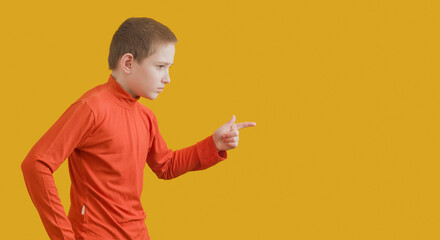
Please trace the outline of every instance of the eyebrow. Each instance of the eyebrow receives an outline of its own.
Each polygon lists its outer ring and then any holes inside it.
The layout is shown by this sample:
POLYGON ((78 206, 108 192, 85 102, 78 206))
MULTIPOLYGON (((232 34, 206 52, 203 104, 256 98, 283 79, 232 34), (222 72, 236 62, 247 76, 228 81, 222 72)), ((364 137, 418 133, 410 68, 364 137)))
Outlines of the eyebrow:
POLYGON ((160 61, 155 63, 163 63, 167 65, 171 65, 170 66, 174 64, 175 63, 171 64, 167 62, 160 61))

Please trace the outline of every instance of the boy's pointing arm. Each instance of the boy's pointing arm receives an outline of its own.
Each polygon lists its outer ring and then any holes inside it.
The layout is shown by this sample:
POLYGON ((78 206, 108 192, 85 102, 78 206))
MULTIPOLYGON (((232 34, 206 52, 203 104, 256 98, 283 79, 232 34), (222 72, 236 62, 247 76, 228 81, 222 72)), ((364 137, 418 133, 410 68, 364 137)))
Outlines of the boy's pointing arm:
POLYGON ((210 167, 227 158, 227 154, 226 150, 232 149, 231 145, 236 147, 238 143, 238 136, 234 136, 237 130, 244 127, 255 126, 255 123, 243 123, 235 124, 235 117, 215 131, 215 133, 191 146, 174 151, 168 148, 159 131, 156 118, 153 114, 153 121, 151 129, 153 137, 147 158, 147 162, 150 167, 160 179, 170 179, 175 178, 189 171, 203 170, 210 167), (232 128, 233 132, 229 132, 232 128))

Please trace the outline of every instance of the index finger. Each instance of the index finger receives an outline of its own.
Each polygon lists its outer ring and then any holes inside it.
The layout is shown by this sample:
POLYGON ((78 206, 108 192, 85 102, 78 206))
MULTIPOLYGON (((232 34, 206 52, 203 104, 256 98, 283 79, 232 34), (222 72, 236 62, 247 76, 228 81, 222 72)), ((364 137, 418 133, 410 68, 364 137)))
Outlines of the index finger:
POLYGON ((256 126, 256 123, 254 122, 241 122, 243 123, 237 123, 236 125, 238 130, 239 129, 249 127, 256 126))

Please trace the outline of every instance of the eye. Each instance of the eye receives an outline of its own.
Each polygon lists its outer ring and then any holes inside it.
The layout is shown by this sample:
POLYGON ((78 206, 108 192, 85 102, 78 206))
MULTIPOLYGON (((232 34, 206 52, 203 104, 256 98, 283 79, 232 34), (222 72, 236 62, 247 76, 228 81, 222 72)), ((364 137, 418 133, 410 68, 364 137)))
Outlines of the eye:
POLYGON ((162 69, 160 68, 166 66, 164 65, 158 65, 159 69, 162 69))

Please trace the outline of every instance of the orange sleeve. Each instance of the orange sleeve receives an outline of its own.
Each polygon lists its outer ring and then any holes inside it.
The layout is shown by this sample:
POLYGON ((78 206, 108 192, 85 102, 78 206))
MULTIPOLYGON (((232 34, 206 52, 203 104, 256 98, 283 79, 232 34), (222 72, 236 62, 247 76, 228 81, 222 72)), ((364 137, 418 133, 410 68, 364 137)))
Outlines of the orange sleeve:
POLYGON ((203 170, 210 167, 227 158, 227 151, 217 151, 213 138, 213 134, 191 146, 174 151, 168 148, 159 131, 156 117, 153 114, 153 123, 151 127, 152 135, 153 135, 147 158, 147 162, 149 166, 160 179, 170 179, 175 178, 189 171, 203 170))
POLYGON ((85 101, 77 101, 69 106, 69 107, 54 124, 36 143, 30 151, 22 163, 21 167, 27 189, 30 195, 31 199, 37 210, 50 239, 75 239, 74 233, 70 222, 67 217, 60 200, 54 180, 52 175, 77 146, 91 133, 95 123, 95 119, 92 111, 85 101))

